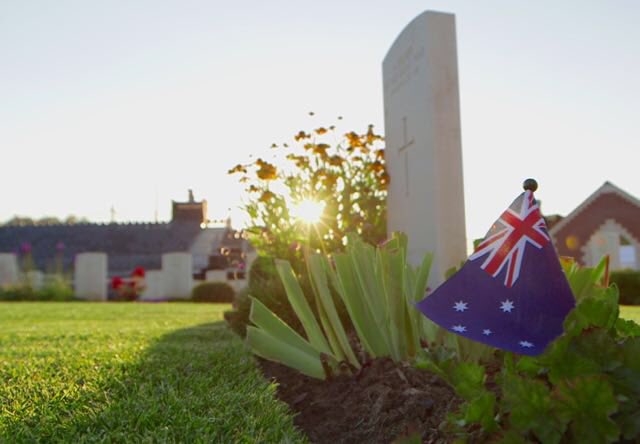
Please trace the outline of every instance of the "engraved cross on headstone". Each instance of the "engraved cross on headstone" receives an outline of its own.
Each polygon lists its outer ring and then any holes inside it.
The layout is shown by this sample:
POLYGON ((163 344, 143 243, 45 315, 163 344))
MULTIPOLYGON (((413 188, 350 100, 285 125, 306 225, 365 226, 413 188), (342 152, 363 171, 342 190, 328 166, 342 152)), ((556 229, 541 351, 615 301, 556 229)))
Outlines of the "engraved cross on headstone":
POLYGON ((407 140, 407 118, 406 116, 402 118, 403 122, 403 144, 398 148, 398 152, 400 155, 404 155, 405 173, 405 196, 409 196, 409 170, 408 153, 408 149, 414 144, 414 139, 407 140))

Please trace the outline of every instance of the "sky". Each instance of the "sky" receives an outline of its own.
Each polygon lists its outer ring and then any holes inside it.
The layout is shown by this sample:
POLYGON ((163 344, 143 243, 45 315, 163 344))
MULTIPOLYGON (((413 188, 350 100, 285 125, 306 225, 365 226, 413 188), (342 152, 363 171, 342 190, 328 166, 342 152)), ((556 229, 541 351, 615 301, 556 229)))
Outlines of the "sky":
POLYGON ((242 223, 242 185, 226 170, 255 156, 268 156, 270 143, 289 141, 296 132, 334 123, 339 115, 343 130, 365 130, 369 122, 384 133, 381 62, 395 38, 410 21, 426 9, 456 14, 467 237, 480 238, 520 191, 524 178, 536 177, 544 214, 567 214, 607 180, 640 198, 640 3, 634 0, 596 1, 374 1, 164 1, 158 0, 64 1, 0 0, 0 222, 17 215, 33 217, 74 215, 96 221, 110 221, 113 206, 117 221, 170 220, 170 200, 187 200, 187 189, 208 200, 210 219, 232 217, 238 226, 242 223))

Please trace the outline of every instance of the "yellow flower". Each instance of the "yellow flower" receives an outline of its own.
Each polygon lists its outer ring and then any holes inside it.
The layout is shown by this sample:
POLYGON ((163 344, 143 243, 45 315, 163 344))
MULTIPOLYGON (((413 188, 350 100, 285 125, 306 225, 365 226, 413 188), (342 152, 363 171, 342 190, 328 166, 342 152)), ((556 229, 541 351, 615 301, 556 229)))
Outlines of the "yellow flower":
POLYGON ((301 130, 301 131, 298 132, 294 137, 295 140, 298 141, 308 138, 310 138, 310 135, 301 130))
POLYGON ((265 191, 264 191, 259 199, 259 201, 267 203, 268 202, 273 198, 275 197, 275 194, 272 192, 268 190, 267 190, 265 191))
POLYGON ((327 150, 330 146, 327 144, 316 144, 313 148, 313 153, 319 155, 324 158, 325 156, 326 158, 326 152, 327 150))
POLYGON ((371 145, 374 141, 378 140, 382 140, 382 137, 378 135, 373 132, 373 125, 369 125, 368 130, 366 136, 366 143, 371 145))
POLYGON ((345 134, 345 136, 347 139, 351 148, 354 148, 363 146, 362 142, 359 135, 356 133, 352 131, 352 132, 345 134))
POLYGON ((240 164, 237 165, 228 171, 228 174, 233 174, 241 172, 242 173, 247 173, 247 171, 246 167, 240 164))
POLYGON ((367 167, 372 171, 376 173, 379 173, 385 171, 385 166, 378 160, 376 160, 367 167))
POLYGON ((275 166, 269 163, 262 160, 263 159, 258 159, 256 162, 259 168, 256 173, 259 178, 263 180, 273 180, 277 178, 277 170, 275 166))
POLYGON ((329 164, 335 166, 341 166, 344 161, 344 159, 340 156, 338 155, 334 155, 329 158, 329 164))

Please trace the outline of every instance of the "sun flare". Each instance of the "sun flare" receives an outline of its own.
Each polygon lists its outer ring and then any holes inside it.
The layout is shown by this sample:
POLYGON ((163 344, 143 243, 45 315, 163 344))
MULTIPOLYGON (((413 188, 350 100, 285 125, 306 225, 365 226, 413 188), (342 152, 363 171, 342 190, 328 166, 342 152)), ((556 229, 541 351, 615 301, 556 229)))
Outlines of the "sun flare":
POLYGON ((319 201, 315 201, 310 199, 306 199, 294 205, 292 209, 292 215, 296 218, 308 224, 316 224, 320 221, 325 208, 325 202, 319 201))

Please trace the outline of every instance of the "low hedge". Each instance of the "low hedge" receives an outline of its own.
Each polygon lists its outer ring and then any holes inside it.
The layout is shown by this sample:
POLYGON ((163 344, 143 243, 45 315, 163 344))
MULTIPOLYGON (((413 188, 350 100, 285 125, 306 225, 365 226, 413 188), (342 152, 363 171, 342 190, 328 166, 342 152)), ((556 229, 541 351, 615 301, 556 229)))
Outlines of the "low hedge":
POLYGON ((23 284, 7 287, 0 287, 0 301, 70 301, 74 299, 74 293, 69 283, 61 279, 52 279, 40 288, 35 288, 28 284, 23 284))
POLYGON ((192 301, 197 302, 226 303, 232 303, 235 293, 233 289, 229 284, 222 282, 204 282, 193 288, 191 297, 192 301))
POLYGON ((634 270, 623 270, 621 271, 615 271, 610 274, 610 279, 611 283, 615 283, 617 285, 619 292, 619 303, 623 305, 640 305, 640 271, 634 270))

